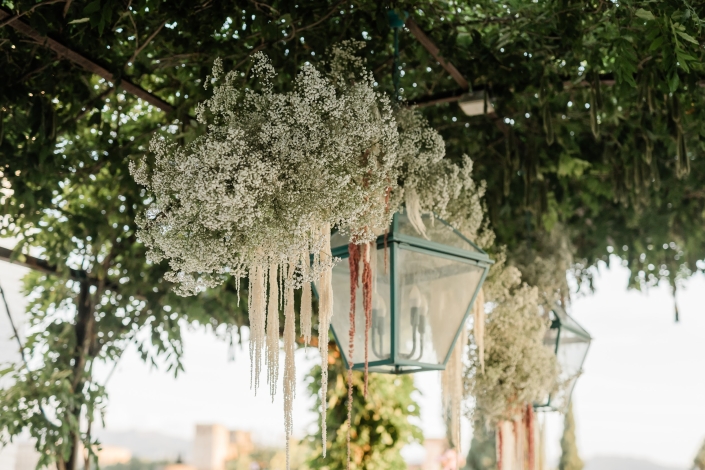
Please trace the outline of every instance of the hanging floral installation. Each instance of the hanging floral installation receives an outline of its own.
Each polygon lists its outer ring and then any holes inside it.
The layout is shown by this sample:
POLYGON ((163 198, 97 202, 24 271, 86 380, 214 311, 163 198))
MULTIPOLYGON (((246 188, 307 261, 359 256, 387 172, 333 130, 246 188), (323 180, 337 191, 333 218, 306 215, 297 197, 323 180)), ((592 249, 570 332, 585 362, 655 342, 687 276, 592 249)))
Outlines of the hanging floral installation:
POLYGON ((551 349, 544 346, 543 340, 549 325, 547 320, 541 313, 539 289, 522 283, 519 269, 506 265, 506 257, 502 255, 493 267, 483 289, 490 310, 485 320, 484 348, 480 349, 477 339, 471 337, 468 367, 465 374, 466 386, 475 402, 473 412, 485 425, 496 428, 498 469, 512 469, 519 468, 534 469, 537 459, 537 423, 532 404, 546 396, 558 386, 558 365, 555 355, 551 349))
POLYGON ((302 288, 301 335, 307 344, 311 337, 311 282, 316 282, 319 290, 319 343, 324 371, 321 389, 326 390, 327 343, 332 306, 332 266, 336 261, 331 257, 330 236, 332 226, 348 234, 355 244, 364 245, 387 227, 394 211, 387 198, 396 185, 398 135, 389 100, 374 90, 374 78, 357 55, 358 43, 345 42, 331 49, 328 60, 318 68, 306 63, 296 78, 290 92, 278 93, 273 88, 274 69, 264 53, 255 54, 252 71, 259 84, 258 90, 236 88, 236 72, 224 73, 221 61, 216 62, 206 85, 213 84, 213 96, 197 106, 197 122, 207 126, 207 132, 184 146, 157 136, 151 142, 151 154, 130 167, 136 181, 154 193, 154 202, 138 221, 141 241, 148 247, 150 262, 169 261, 170 271, 165 278, 175 283, 178 294, 192 295, 223 282, 228 276, 249 279, 250 354, 252 366, 252 387, 257 391, 263 357, 270 391, 273 396, 278 383, 280 345, 279 310, 284 306, 285 398, 287 439, 291 432, 291 403, 294 392, 294 353, 295 327, 293 290, 302 288))
MULTIPOLYGON (((393 109, 388 98, 375 90, 373 77, 357 54, 362 43, 348 41, 335 46, 318 66, 305 64, 286 93, 274 91, 275 70, 264 53, 254 54, 252 73, 258 84, 255 89, 237 87, 240 73, 224 72, 222 62, 217 60, 204 86, 212 86, 212 96, 197 106, 197 120, 207 131, 186 145, 155 135, 148 154, 130 166, 134 179, 152 193, 154 201, 143 216, 138 217, 139 239, 146 245, 150 262, 168 260, 170 269, 164 278, 174 283, 177 294, 194 295, 234 277, 239 291, 241 278, 247 278, 250 333, 251 387, 257 392, 264 365, 270 394, 275 395, 279 378, 280 313, 283 309, 285 431, 288 441, 293 429, 291 408, 295 392, 295 360, 296 325, 294 291, 301 288, 299 328, 304 345, 312 342, 312 283, 316 283, 318 298, 318 343, 322 364, 321 390, 326 391, 328 333, 333 309, 332 268, 338 260, 332 258, 330 237, 333 227, 350 238, 351 337, 355 335, 355 299, 360 286, 365 316, 365 376, 367 382, 368 337, 371 321, 373 240, 387 229, 394 213, 404 205, 419 235, 426 236, 422 213, 447 218, 468 236, 488 239, 481 202, 485 186, 472 180, 472 162, 466 155, 459 166, 446 158, 443 138, 415 111, 405 108, 393 109)), ((326 398, 321 398, 323 454, 326 448, 326 398)), ((459 360, 454 375, 460 376, 463 362, 459 360)), ((353 404, 348 400, 348 419, 353 404)), ((457 379, 452 387, 463 386, 457 379)))

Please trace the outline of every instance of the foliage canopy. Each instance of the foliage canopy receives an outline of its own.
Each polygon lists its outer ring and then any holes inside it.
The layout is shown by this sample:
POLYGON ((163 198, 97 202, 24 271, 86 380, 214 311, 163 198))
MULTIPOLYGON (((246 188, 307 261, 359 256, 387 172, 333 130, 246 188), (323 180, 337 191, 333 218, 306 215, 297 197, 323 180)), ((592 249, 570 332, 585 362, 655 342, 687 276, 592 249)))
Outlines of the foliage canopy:
MULTIPOLYGON (((134 218, 151 202, 128 174, 129 163, 145 155, 153 133, 169 134, 187 144, 203 131, 195 119, 195 104, 209 97, 202 84, 217 56, 230 69, 241 71, 232 86, 251 86, 251 55, 265 50, 278 72, 273 89, 287 91, 304 62, 316 62, 329 47, 344 39, 363 39, 369 46, 363 51, 381 92, 392 92, 393 33, 387 22, 386 4, 369 0, 295 2, 143 0, 1 1, 0 29, 0 157, 3 217, 0 235, 19 237, 15 257, 34 247, 58 275, 38 274, 29 277, 31 329, 25 348, 33 368, 8 371, 17 381, 0 399, 0 428, 14 435, 26 424, 38 441, 44 464, 56 460, 59 469, 73 470, 78 459, 76 442, 94 440, 79 421, 105 401, 105 391, 90 375, 94 361, 114 361, 129 342, 137 344, 145 359, 156 363, 159 356, 174 371, 180 370, 180 328, 191 322, 223 325, 232 330, 246 324, 245 305, 237 302, 233 280, 192 300, 175 296, 165 279, 166 265, 146 262, 144 246, 136 242, 134 218), (133 82, 170 105, 168 114, 92 74, 13 28, 19 21, 92 60, 113 75, 115 84, 133 82)), ((510 258, 560 224, 568 239, 580 280, 590 282, 590 267, 616 254, 632 272, 631 286, 639 287, 666 279, 673 284, 702 268, 705 256, 704 127, 702 48, 705 5, 681 1, 521 0, 434 1, 396 2, 422 28, 476 91, 485 91, 497 114, 467 118, 453 102, 423 108, 424 115, 446 141, 446 157, 460 162, 462 154, 470 155, 477 177, 486 181, 485 201, 498 244, 507 245, 510 258)), ((399 84, 410 103, 457 95, 459 86, 408 31, 400 32, 399 84)))

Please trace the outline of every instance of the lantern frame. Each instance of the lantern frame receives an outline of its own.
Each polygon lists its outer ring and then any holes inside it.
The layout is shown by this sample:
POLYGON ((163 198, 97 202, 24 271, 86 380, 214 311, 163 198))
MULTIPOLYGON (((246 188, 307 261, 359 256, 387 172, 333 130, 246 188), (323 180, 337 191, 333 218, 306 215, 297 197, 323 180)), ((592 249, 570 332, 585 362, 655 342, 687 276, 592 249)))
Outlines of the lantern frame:
POLYGON ((570 382, 563 392, 564 398, 564 403, 560 404, 556 404, 556 392, 550 393, 545 403, 533 406, 538 410, 565 412, 570 404, 572 398, 572 394, 578 378, 582 375, 584 363, 589 351, 593 337, 574 319, 569 315, 561 305, 557 303, 549 313, 551 321, 550 329, 547 333, 544 339, 544 345, 552 347, 554 354, 559 358, 559 354, 561 346, 561 332, 564 330, 574 335, 586 345, 585 351, 580 361, 580 365, 576 373, 567 378, 570 382), (556 330, 555 339, 552 336, 552 330, 556 330))
MULTIPOLYGON (((390 353, 388 358, 368 362, 368 371, 395 374, 405 374, 431 370, 444 370, 452 352, 460 336, 461 330, 472 310, 473 305, 486 278, 490 267, 494 262, 489 258, 488 254, 445 221, 433 215, 432 223, 441 224, 461 240, 471 246, 473 250, 459 248, 405 233, 401 233, 399 225, 402 214, 398 212, 393 215, 392 223, 388 232, 377 237, 375 242, 378 250, 388 249, 388 265, 390 297, 389 296, 390 331, 387 336, 390 340, 390 353), (442 361, 436 364, 403 358, 400 349, 400 317, 401 295, 397 288, 397 277, 403 275, 400 271, 399 258, 401 250, 409 251, 446 259, 479 267, 483 270, 469 303, 462 317, 462 321, 458 324, 448 351, 442 361)), ((331 331, 341 353, 345 368, 349 367, 347 353, 338 335, 346 332, 336 332, 331 321, 331 331)), ((348 259, 348 244, 332 247, 332 255, 337 258, 348 259)), ((353 370, 363 370, 365 365, 361 361, 353 364, 353 370)), ((336 229, 331 237, 340 234, 336 229)))

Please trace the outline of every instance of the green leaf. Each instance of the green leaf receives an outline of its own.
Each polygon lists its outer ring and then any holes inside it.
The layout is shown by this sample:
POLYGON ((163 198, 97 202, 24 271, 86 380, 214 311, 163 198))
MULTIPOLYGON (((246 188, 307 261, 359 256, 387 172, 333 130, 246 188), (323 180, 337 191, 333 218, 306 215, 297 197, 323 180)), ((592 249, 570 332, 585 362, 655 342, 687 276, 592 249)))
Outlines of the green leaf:
POLYGON ((699 45, 698 41, 687 33, 681 31, 677 31, 677 34, 687 41, 697 45, 699 45))
POLYGON ((82 18, 70 21, 68 24, 78 24, 85 23, 90 21, 90 18, 86 17, 85 17, 83 18, 82 18))
POLYGON ((651 12, 642 8, 640 8, 636 11, 635 15, 640 18, 648 21, 649 20, 654 20, 657 18, 651 12))
POLYGON ((680 82, 679 75, 675 72, 673 72, 671 76, 669 78, 668 83, 670 92, 674 92, 678 89, 680 82))
POLYGON ((100 9, 100 0, 94 0, 94 1, 88 4, 83 10, 84 14, 89 16, 99 11, 100 9))
POLYGON ((664 37, 662 36, 658 36, 653 41, 649 47, 649 51, 654 51, 661 47, 664 41, 664 37))

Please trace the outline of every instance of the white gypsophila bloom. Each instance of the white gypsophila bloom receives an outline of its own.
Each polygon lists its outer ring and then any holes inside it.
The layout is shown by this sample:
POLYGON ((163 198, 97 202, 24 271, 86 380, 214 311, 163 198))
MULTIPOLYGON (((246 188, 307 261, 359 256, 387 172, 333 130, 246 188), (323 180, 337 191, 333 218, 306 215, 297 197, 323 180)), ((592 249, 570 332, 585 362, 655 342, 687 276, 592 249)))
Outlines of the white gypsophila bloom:
POLYGON ((469 238, 474 239, 479 235, 484 217, 484 211, 481 202, 485 192, 485 181, 478 184, 472 178, 472 160, 465 154, 461 166, 445 158, 445 144, 439 133, 429 125, 426 119, 414 109, 398 109, 395 115, 399 133, 399 156, 402 185, 395 193, 393 199, 396 202, 403 199, 409 211, 409 217, 422 235, 424 229, 421 222, 420 213, 432 212, 444 219, 469 238))
POLYGON ((501 254, 483 287, 488 305, 492 308, 486 319, 484 342, 484 372, 482 368, 475 339, 471 336, 470 361, 466 373, 466 388, 475 401, 474 414, 488 424, 494 425, 503 420, 512 420, 521 414, 526 405, 540 400, 557 387, 559 369, 555 355, 552 350, 543 344, 544 337, 549 325, 541 313, 538 289, 522 283, 519 271, 514 266, 507 266, 501 254))
MULTIPOLYGON (((395 187, 397 179, 397 130, 388 99, 374 91, 372 75, 355 54, 359 46, 348 42, 332 48, 324 68, 305 65, 294 81, 292 92, 276 93, 271 82, 276 73, 264 53, 255 54, 253 71, 262 86, 260 90, 243 90, 235 85, 238 76, 233 71, 224 75, 221 61, 216 61, 210 81, 214 82, 212 97, 197 106, 197 119, 207 126, 207 132, 185 146, 155 136, 151 145, 154 162, 145 158, 131 168, 135 179, 155 194, 155 202, 138 222, 141 228, 139 237, 149 249, 150 259, 155 262, 168 258, 171 269, 167 279, 179 283, 178 293, 188 295, 222 282, 223 274, 244 275, 255 265, 299 264, 303 253, 317 253, 323 244, 319 229, 322 224, 336 226, 358 242, 365 242, 387 226, 392 211, 385 201, 386 194, 395 187)), ((333 260, 322 260, 323 265, 306 270, 308 282, 329 266, 333 260)), ((301 286, 303 269, 299 269, 291 281, 301 286)))
MULTIPOLYGON (((263 358, 267 369, 267 381, 273 396, 277 388, 279 365, 279 309, 285 309, 285 429, 288 437, 291 433, 295 377, 293 355, 294 342, 293 289, 305 286, 305 298, 310 302, 310 281, 319 280, 319 343, 323 367, 327 366, 328 331, 332 310, 332 264, 330 233, 334 225, 357 243, 365 243, 387 228, 394 210, 387 201, 398 181, 397 129, 388 98, 374 91, 374 78, 356 54, 361 44, 347 41, 331 49, 328 62, 317 68, 307 63, 295 79, 291 92, 277 93, 273 88, 274 69, 264 53, 255 54, 253 72, 261 87, 256 90, 238 88, 236 72, 223 73, 222 61, 217 60, 205 84, 214 83, 212 97, 196 107, 197 119, 208 131, 185 146, 156 136, 150 145, 154 160, 145 159, 130 168, 137 182, 153 192, 155 201, 138 221, 140 240, 147 246, 150 261, 169 260, 171 270, 164 278, 175 283, 177 293, 190 296, 224 281, 226 275, 249 276, 249 298, 251 382, 256 393, 263 358)), ((302 336, 310 338, 311 318, 309 305, 302 309, 302 336)), ((322 394, 327 390, 325 372, 322 378, 322 394)))

